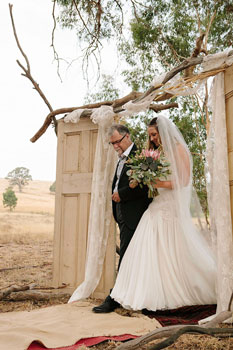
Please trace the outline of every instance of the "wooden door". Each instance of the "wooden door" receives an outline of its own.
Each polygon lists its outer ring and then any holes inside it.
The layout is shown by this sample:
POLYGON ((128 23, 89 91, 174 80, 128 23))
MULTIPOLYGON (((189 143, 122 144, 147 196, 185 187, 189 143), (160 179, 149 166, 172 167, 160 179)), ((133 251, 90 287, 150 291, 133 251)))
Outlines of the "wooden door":
MULTIPOLYGON (((84 117, 77 123, 64 123, 61 119, 58 123, 57 171, 56 180, 55 226, 54 243, 53 274, 53 283, 56 288, 63 283, 68 284, 72 292, 84 279, 88 229, 89 209, 90 207, 92 176, 98 129, 97 125, 91 122, 88 117, 84 117)), ((107 251, 101 280, 94 294, 95 297, 101 298, 108 294, 114 282, 115 274, 115 247, 114 224, 112 223, 108 241, 107 251)))

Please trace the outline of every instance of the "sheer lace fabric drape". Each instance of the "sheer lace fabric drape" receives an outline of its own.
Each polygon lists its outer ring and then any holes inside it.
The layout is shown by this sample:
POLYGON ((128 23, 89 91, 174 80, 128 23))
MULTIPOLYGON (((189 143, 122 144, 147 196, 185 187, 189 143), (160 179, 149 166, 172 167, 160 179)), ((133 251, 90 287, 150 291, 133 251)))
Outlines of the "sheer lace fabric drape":
POLYGON ((212 242, 217 258, 217 294, 218 298, 217 303, 217 313, 227 309, 231 294, 233 290, 233 253, 232 230, 231 212, 228 163, 227 144, 226 119, 225 108, 224 79, 224 73, 219 73, 214 79, 212 87, 210 105, 212 112, 212 118, 207 143, 207 163, 208 189, 208 200, 210 216, 212 242))
MULTIPOLYGON (((88 238, 84 281, 74 292, 69 301, 71 302, 89 297, 97 286, 101 277, 106 248, 112 213, 111 200, 111 183, 115 167, 114 159, 116 159, 116 155, 113 148, 109 146, 107 138, 107 128, 113 123, 113 114, 110 108, 101 108, 98 113, 93 113, 92 118, 93 122, 98 123, 98 133, 95 156, 92 182, 91 197, 88 231, 88 238)), ((65 118, 65 122, 77 122, 80 117, 80 113, 78 109, 77 111, 72 112, 71 117, 69 115, 65 118)))

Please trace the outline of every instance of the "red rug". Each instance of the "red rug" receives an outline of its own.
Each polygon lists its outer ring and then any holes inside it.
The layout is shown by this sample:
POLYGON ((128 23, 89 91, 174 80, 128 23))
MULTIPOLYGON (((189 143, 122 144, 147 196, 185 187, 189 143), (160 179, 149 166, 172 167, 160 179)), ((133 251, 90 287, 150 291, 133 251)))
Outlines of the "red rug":
POLYGON ((198 324, 198 321, 205 318, 215 314, 216 312, 216 305, 195 305, 193 306, 185 306, 177 309, 160 311, 152 312, 154 311, 143 310, 143 314, 151 318, 155 318, 163 327, 165 326, 181 324, 198 324))
POLYGON ((85 338, 80 340, 73 345, 64 347, 54 348, 47 348, 43 345, 37 342, 33 342, 28 348, 28 350, 42 350, 46 349, 51 350, 74 350, 78 349, 79 346, 84 345, 88 347, 95 345, 108 340, 121 341, 123 341, 133 339, 138 337, 133 335, 127 334, 122 335, 109 337, 103 336, 89 338, 85 338))

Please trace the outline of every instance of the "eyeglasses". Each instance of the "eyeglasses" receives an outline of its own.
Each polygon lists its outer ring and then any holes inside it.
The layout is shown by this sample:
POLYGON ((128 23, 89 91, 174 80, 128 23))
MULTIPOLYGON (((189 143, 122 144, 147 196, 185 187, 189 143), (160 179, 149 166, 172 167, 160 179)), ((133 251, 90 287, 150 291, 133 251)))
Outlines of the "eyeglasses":
POLYGON ((112 145, 119 144, 120 144, 120 142, 124 139, 127 134, 125 134, 121 139, 111 142, 108 143, 112 145))

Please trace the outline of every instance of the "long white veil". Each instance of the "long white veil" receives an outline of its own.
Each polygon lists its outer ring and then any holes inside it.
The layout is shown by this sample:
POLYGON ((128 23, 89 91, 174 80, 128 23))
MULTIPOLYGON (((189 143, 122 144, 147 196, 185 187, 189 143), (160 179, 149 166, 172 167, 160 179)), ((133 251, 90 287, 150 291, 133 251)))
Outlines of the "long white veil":
POLYGON ((192 245, 196 248, 188 253, 194 255, 197 250, 199 254, 206 255, 206 259, 209 259, 215 262, 215 258, 209 243, 210 242, 209 238, 210 234, 207 229, 207 225, 204 224, 204 215, 201 216, 200 204, 193 186, 192 181, 193 174, 192 167, 192 157, 183 136, 173 122, 163 115, 159 115, 157 119, 157 125, 165 155, 169 159, 171 170, 171 180, 173 184, 173 193, 176 205, 177 214, 183 233, 187 240, 192 241, 192 245), (193 218, 191 212, 191 202, 192 204, 192 208, 193 218))

